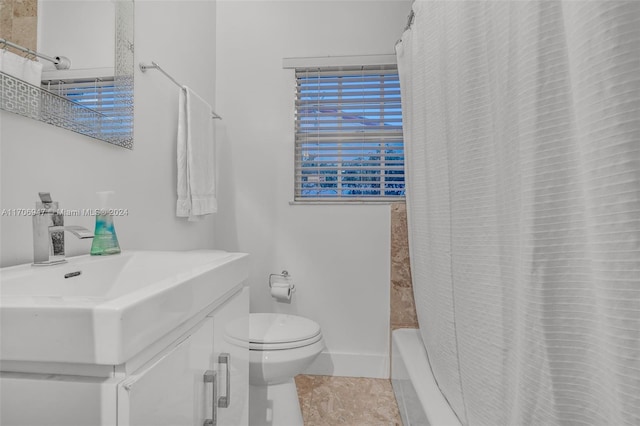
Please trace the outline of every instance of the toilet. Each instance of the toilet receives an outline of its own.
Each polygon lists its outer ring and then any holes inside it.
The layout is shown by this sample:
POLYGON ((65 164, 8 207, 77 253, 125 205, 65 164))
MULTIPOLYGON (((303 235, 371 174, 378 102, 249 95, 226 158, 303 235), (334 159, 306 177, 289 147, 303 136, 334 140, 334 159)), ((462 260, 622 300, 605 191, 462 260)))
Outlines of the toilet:
POLYGON ((247 324, 239 322, 231 324, 226 331, 226 337, 229 342, 236 345, 249 348, 249 425, 290 426, 304 425, 298 399, 294 377, 304 371, 316 358, 325 347, 320 327, 316 322, 300 316, 270 313, 250 313, 249 318, 249 336, 246 335, 247 324))

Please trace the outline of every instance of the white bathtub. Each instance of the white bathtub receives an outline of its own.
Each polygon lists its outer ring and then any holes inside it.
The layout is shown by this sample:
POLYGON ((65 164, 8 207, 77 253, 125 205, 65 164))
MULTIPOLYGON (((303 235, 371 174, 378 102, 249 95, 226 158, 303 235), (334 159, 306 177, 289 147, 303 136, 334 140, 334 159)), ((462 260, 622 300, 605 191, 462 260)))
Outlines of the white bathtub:
POLYGON ((404 426, 414 425, 441 426, 462 426, 457 417, 440 391, 434 378, 421 337, 417 329, 399 329, 392 332, 392 384, 404 426))

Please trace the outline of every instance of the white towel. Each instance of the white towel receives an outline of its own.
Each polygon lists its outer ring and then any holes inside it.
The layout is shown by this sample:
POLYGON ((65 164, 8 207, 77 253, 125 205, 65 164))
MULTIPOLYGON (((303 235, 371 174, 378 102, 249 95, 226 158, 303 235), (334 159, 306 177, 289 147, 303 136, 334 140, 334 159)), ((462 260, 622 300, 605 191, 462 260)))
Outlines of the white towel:
POLYGON ((23 75, 22 80, 23 80, 35 86, 39 87, 41 86, 43 65, 42 63, 36 61, 25 59, 23 67, 23 75))
POLYGON ((186 86, 180 90, 179 103, 177 148, 177 192, 178 196, 176 213, 178 217, 188 217, 190 221, 200 220, 203 215, 211 214, 217 211, 215 176, 215 141, 211 106, 186 86))
POLYGON ((3 49, 0 52, 0 71, 31 84, 39 87, 41 83, 42 69, 42 64, 28 59, 3 49))
POLYGON ((0 71, 10 75, 17 78, 22 79, 24 60, 26 59, 21 56, 13 53, 3 49, 0 52, 0 71))

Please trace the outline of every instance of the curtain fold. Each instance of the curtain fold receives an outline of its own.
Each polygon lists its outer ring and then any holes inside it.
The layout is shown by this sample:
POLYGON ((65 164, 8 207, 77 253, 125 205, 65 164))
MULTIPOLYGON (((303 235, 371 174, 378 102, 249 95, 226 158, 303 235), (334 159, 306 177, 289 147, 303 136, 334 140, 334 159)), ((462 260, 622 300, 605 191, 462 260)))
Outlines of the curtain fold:
POLYGON ((420 1, 414 2, 415 21, 396 48, 401 83, 405 139, 408 218, 414 291, 421 332, 438 385, 462 422, 469 425, 589 424, 640 425, 640 1, 420 1))

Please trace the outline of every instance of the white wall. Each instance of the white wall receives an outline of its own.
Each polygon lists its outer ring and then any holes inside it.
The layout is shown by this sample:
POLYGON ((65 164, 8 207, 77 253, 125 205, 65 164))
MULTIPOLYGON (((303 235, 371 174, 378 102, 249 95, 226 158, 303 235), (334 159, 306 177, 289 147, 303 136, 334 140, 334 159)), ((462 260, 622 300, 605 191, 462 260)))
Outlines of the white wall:
MULTIPOLYGON (((76 69, 110 67, 114 67, 115 26, 113 25, 115 14, 115 5, 113 1, 92 0, 88 1, 66 0, 38 0, 38 46, 37 50, 51 57, 60 56, 65 56, 71 60, 71 68, 76 69)), ((56 70, 53 63, 46 61, 41 61, 46 69, 56 70)))
POLYGON ((294 94, 295 85, 293 70, 282 70, 282 57, 379 54, 391 53, 405 25, 411 1, 219 1, 217 11, 217 109, 224 119, 218 126, 218 148, 222 159, 219 201, 220 209, 216 219, 216 245, 221 248, 248 252, 252 254, 253 267, 250 278, 252 311, 280 312, 299 314, 316 320, 321 325, 328 349, 311 369, 312 373, 356 376, 387 377, 389 322, 389 205, 289 205, 293 198, 294 94), (298 289, 291 304, 276 303, 268 294, 268 275, 285 269, 290 272, 298 289))
MULTIPOLYGON (((114 220, 122 249, 177 249, 212 248, 214 244, 214 228, 213 217, 194 224, 175 217, 176 188, 175 144, 178 88, 158 72, 150 71, 143 74, 136 68, 135 83, 135 146, 132 152, 93 139, 5 112, 0 112, 0 209, 33 208, 39 191, 50 191, 61 207, 71 209, 96 208, 95 191, 115 189, 114 207, 129 208, 129 215, 114 220)), ((135 8, 135 63, 157 61, 179 81, 190 86, 213 104, 215 91, 215 38, 216 6, 214 1, 138 1, 135 8)), ((5 266, 32 261, 32 240, 31 217, 3 215, 0 219, 0 265, 5 266)), ((67 234, 67 255, 88 253, 90 240, 78 240, 67 234)), ((93 217, 68 217, 65 224, 79 224, 93 229, 93 217)))

